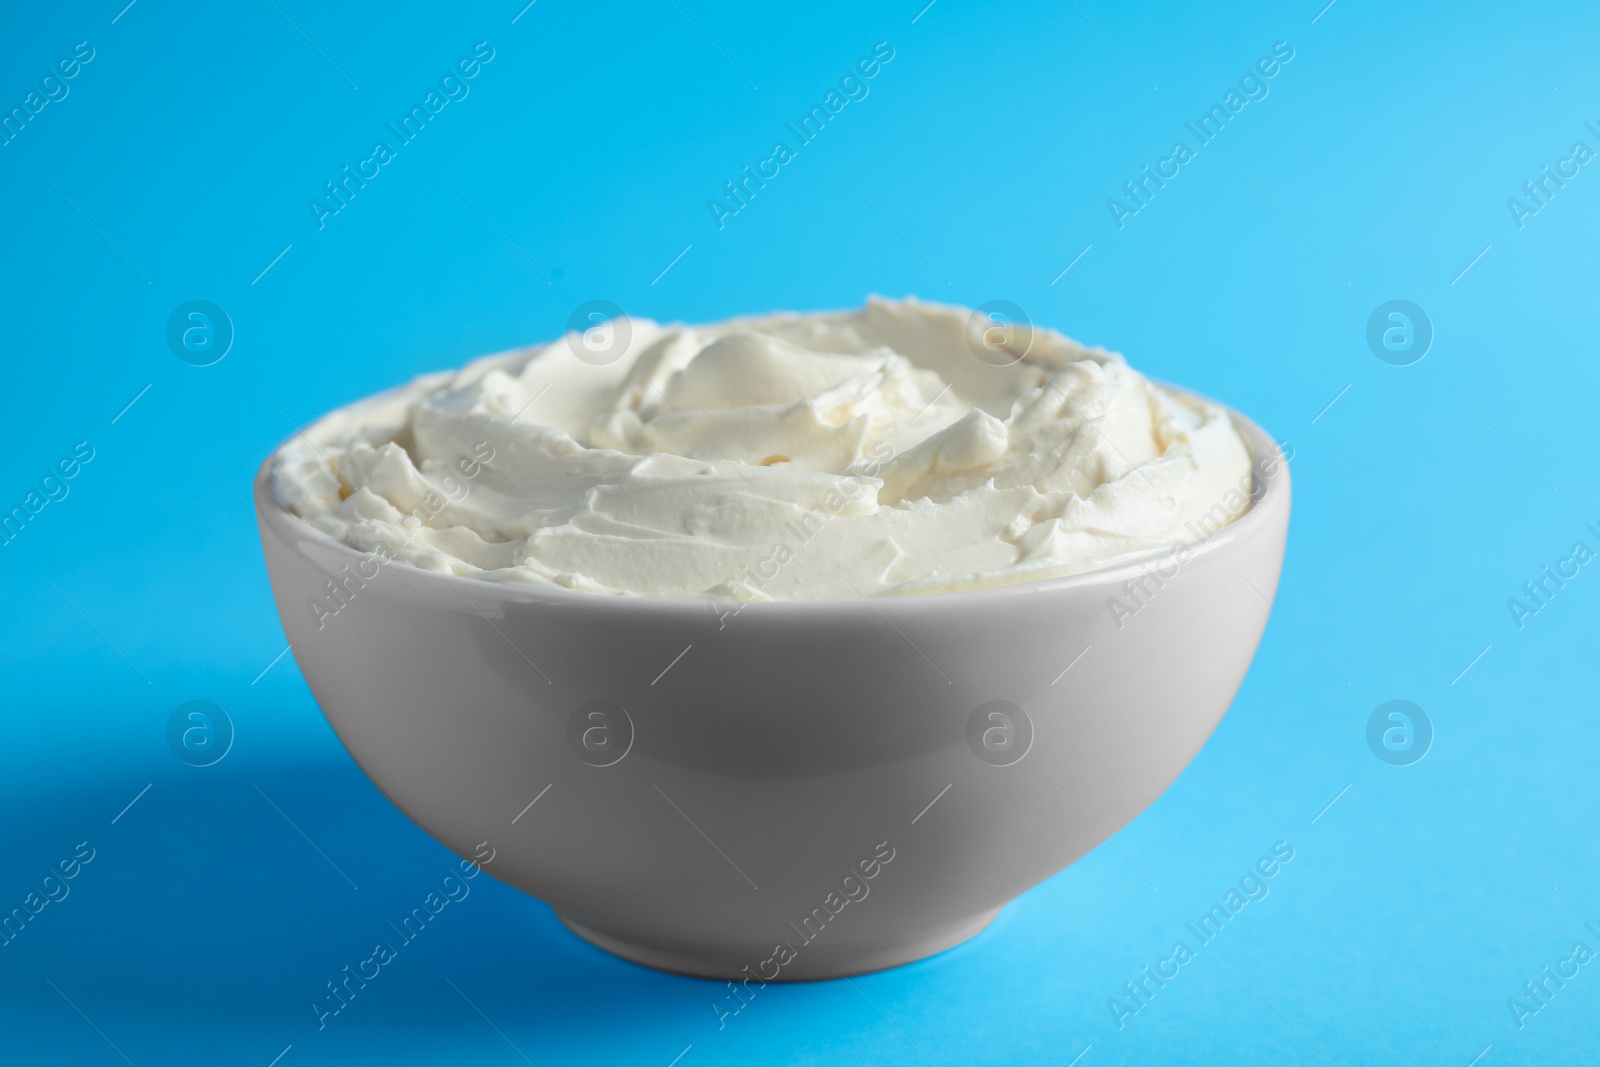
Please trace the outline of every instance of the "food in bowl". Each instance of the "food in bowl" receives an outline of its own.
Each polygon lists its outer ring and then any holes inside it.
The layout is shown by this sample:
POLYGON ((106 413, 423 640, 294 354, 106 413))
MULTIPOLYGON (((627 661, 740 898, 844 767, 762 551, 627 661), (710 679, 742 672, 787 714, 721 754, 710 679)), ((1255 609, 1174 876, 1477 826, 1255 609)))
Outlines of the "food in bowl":
POLYGON ((1117 359, 1047 333, 999 332, 959 310, 880 302, 848 315, 753 318, 714 337, 615 319, 632 344, 576 333, 557 346, 494 357, 335 412, 278 448, 259 468, 253 492, 272 591, 297 663, 329 721, 366 774, 415 822, 463 857, 496 856, 489 873, 550 904, 569 929, 607 951, 655 968, 740 982, 742 999, 711 1004, 719 1028, 768 982, 848 976, 924 958, 973 938, 1012 899, 1102 843, 1155 800, 1206 742, 1244 678, 1277 591, 1290 507, 1289 467, 1273 440, 1237 411, 1142 380, 1117 359), (751 380, 730 369, 698 381, 689 371, 723 365, 738 350, 772 371, 751 380), (874 473, 859 464, 879 440, 891 450, 874 473))
POLYGON ((1151 383, 1116 353, 1084 347, 1053 330, 995 324, 967 308, 875 299, 856 312, 748 317, 708 326, 670 326, 622 318, 554 342, 479 359, 457 372, 434 374, 329 416, 285 449, 272 480, 275 497, 291 511, 349 546, 455 576, 604 593, 753 600, 819 599, 957 590, 1061 576, 1144 556, 1226 525, 1247 505, 1251 452, 1223 406, 1151 383))

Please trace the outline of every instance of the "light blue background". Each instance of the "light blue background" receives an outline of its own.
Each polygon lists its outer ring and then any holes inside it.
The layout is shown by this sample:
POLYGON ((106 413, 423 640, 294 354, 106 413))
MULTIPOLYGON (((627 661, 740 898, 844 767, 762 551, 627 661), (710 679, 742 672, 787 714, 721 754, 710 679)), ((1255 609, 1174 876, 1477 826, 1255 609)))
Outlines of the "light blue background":
POLYGON ((1519 230, 1505 203, 1600 121, 1596 15, 1575 4, 1425 3, 1403 13, 1363 0, 1168 8, 947 1, 891 4, 572 3, 416 4, 345 11, 295 0, 98 2, 0 14, 0 104, 7 111, 79 40, 96 56, 0 155, 5 416, 0 422, 0 503, 8 510, 79 440, 97 456, 0 556, 3 597, 0 908, 11 909, 82 839, 97 857, 0 955, 0 1059, 16 1063, 374 1063, 758 1063, 1363 1063, 1582 1063, 1600 1040, 1600 963, 1591 963, 1519 1030, 1505 1002, 1598 924, 1596 566, 1590 565, 1519 631, 1505 602, 1600 521, 1594 458, 1600 168, 1589 165, 1519 230), (871 292, 965 303, 1010 298, 1041 322, 1125 351, 1140 369, 1226 400, 1294 446, 1295 510, 1278 608, 1235 706, 1171 791, 1105 846, 1017 901, 975 941, 931 960, 855 981, 770 988, 720 1032, 707 1005, 721 987, 622 963, 565 933, 546 906, 486 878, 321 1033, 306 1006, 388 919, 412 907, 455 861, 371 787, 326 725, 292 661, 272 609, 248 493, 251 474, 290 425, 418 373, 561 333, 574 307, 596 297, 666 320, 855 305, 871 292), (869 90, 719 232, 705 203, 880 40, 896 50, 869 90), (1296 857, 1198 959, 1119 1031, 1106 1004, 1279 839, 1296 857), (1296 53, 1256 101, 1120 231, 1105 203, 1281 39, 1296 53), (480 40, 496 58, 320 232, 306 203, 480 40), (220 703, 238 730, 229 756, 205 770, 179 763, 164 740, 168 714, 192 698, 220 703), (1378 361, 1363 340, 1368 313, 1394 297, 1424 306, 1438 334, 1425 360, 1401 369, 1378 361), (238 339, 216 366, 186 366, 163 341, 168 313, 197 297, 227 309, 238 339), (1367 716, 1393 697, 1423 706, 1437 735, 1421 763, 1393 768, 1366 747, 1367 716))

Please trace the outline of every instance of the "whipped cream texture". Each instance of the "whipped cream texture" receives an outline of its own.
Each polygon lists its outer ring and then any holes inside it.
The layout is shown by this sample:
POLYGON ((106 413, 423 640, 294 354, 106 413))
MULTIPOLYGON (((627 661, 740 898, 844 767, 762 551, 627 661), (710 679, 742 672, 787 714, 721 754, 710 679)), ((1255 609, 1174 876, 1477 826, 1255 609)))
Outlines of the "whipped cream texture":
POLYGON ((475 360, 459 371, 430 375, 330 414, 283 447, 272 472, 272 492, 286 509, 359 551, 454 575, 615 594, 767 600, 833 599, 975 588, 1064 575, 1158 553, 1216 530, 1249 507, 1251 451, 1222 406, 1153 385, 1115 353, 1084 347, 1054 331, 1018 326, 1002 330, 964 308, 875 299, 858 312, 766 315, 697 327, 618 319, 593 332, 475 360))

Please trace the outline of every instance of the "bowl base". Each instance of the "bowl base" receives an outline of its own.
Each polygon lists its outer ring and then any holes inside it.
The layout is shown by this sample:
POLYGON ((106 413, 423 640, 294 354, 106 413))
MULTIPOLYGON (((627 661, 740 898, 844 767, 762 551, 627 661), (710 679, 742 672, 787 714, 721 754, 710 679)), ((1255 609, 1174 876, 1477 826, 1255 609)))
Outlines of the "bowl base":
MULTIPOLYGON (((836 979, 873 972, 920 960, 957 946, 981 933, 1002 910, 998 908, 938 929, 912 941, 828 951, 821 946, 800 948, 796 955, 771 981, 778 982, 836 979)), ((571 931, 597 947, 622 958, 655 969, 692 977, 732 980, 751 977, 746 971, 753 959, 642 945, 604 933, 555 911, 556 917, 571 931)), ((752 952, 754 959, 759 959, 763 953, 752 952)))

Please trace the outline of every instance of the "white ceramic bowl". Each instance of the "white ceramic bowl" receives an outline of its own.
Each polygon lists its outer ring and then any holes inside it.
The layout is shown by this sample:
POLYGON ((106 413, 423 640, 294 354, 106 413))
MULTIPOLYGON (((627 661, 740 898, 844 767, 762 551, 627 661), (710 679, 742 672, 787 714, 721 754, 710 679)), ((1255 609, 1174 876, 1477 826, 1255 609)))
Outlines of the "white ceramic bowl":
POLYGON ((455 578, 373 558, 332 539, 281 508, 270 493, 270 457, 253 487, 273 593, 297 662, 327 717, 359 765, 393 802, 443 844, 469 858, 485 840, 495 852, 489 873, 551 904, 567 927, 605 949, 654 968, 751 982, 835 977, 889 967, 937 953, 979 933, 1006 903, 1092 849, 1155 801, 1201 747, 1228 707, 1252 659, 1277 587, 1290 509, 1290 474, 1276 446, 1257 426, 1234 414, 1255 455, 1252 510, 1184 553, 1067 577, 953 593, 846 601, 729 604, 589 594, 455 578), (342 585, 344 606, 319 620, 309 601, 333 605, 327 582, 342 585))

